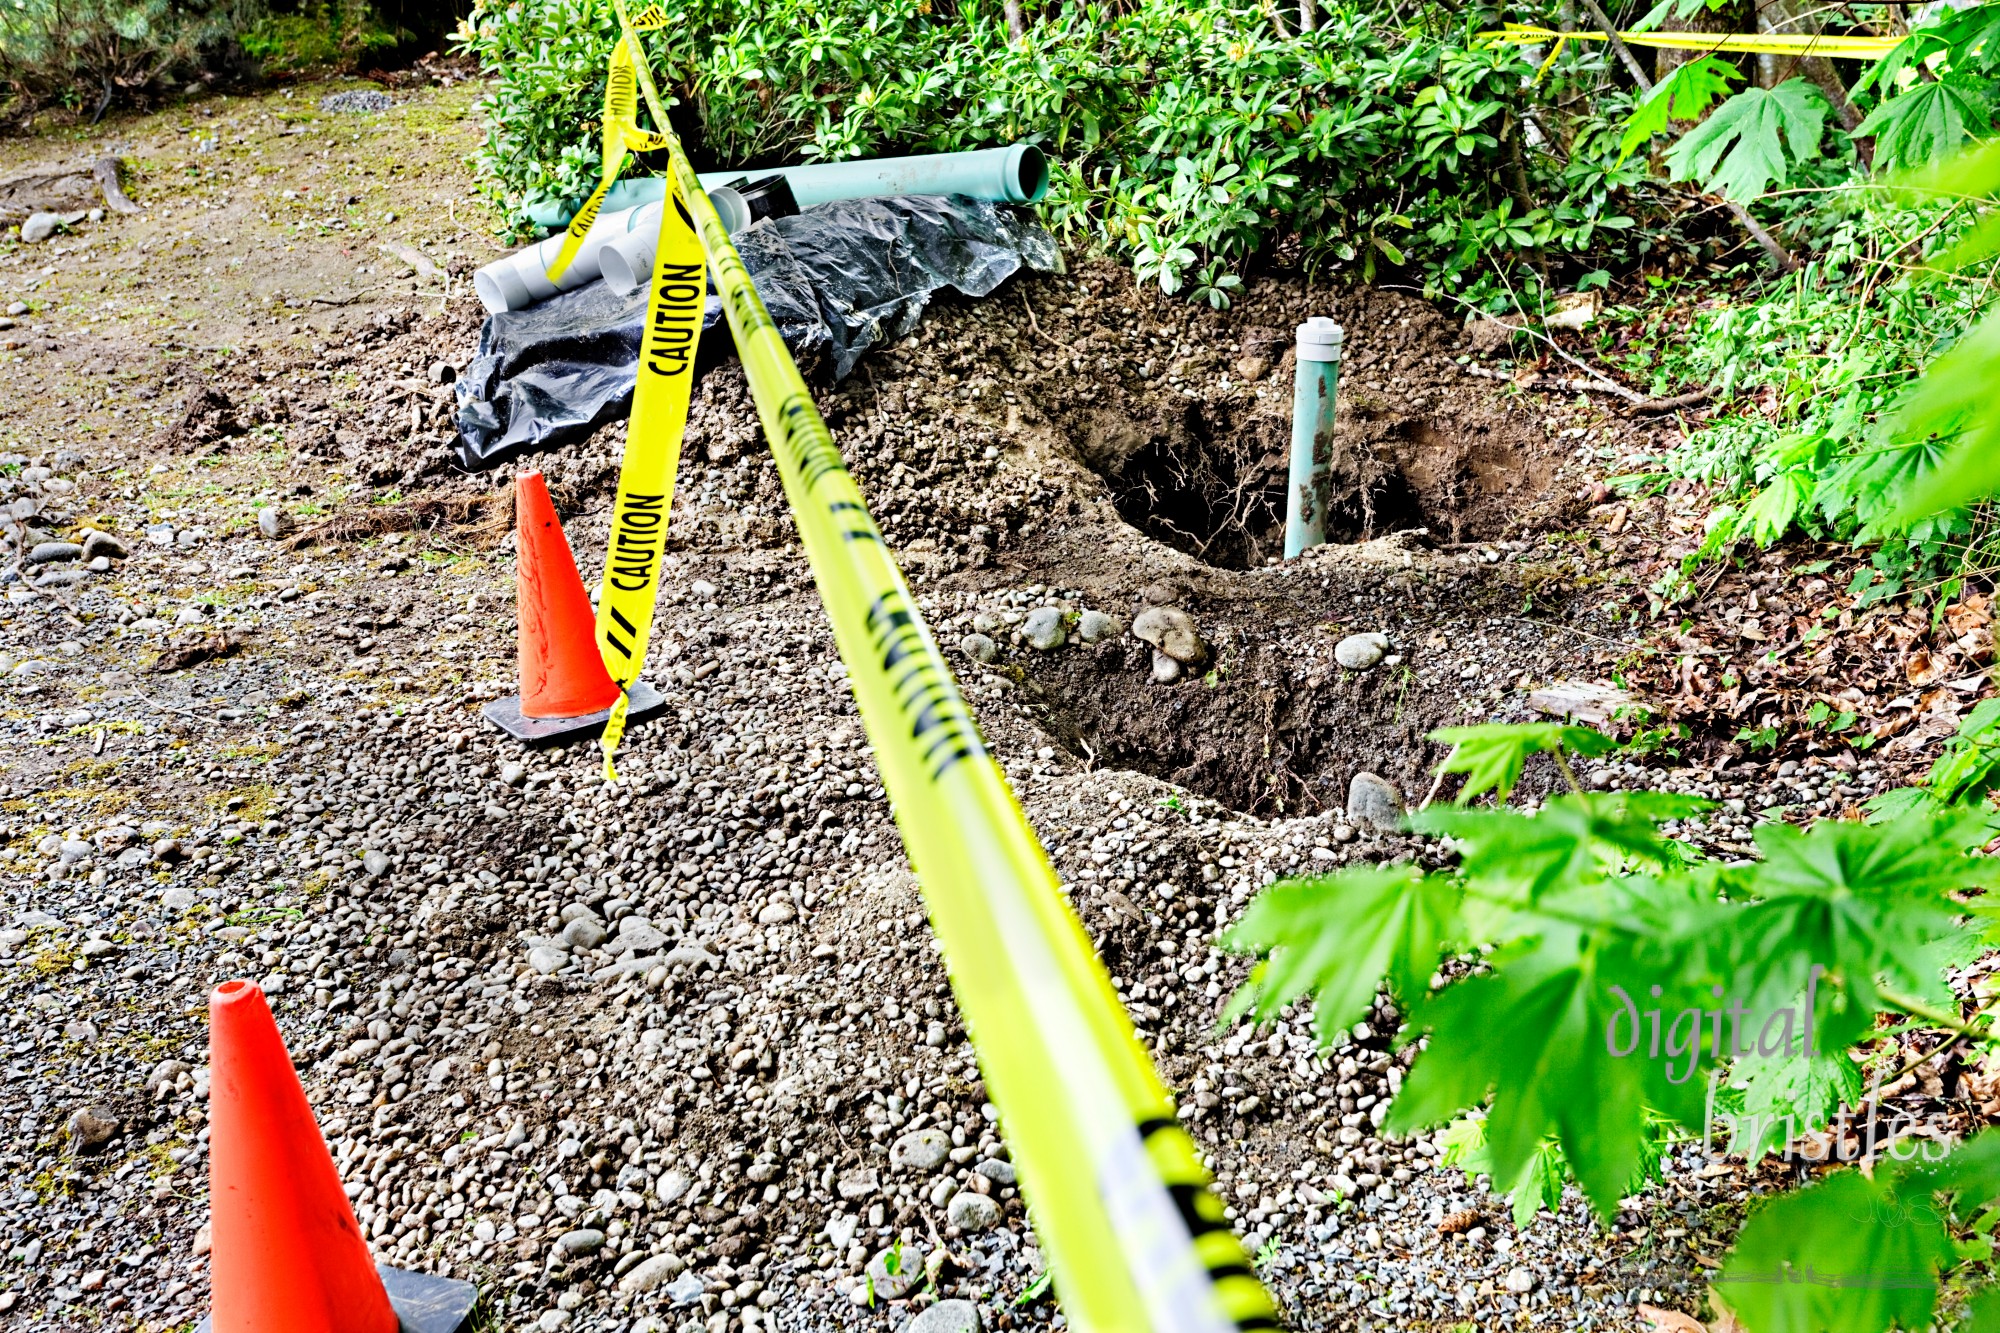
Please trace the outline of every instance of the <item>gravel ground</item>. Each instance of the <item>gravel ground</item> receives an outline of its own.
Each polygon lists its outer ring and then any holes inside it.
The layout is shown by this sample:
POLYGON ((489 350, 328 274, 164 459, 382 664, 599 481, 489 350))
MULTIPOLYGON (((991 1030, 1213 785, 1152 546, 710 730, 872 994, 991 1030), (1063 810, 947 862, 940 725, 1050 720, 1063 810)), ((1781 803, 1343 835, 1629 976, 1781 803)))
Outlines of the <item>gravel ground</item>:
MULTIPOLYGON (((696 396, 650 670, 670 709, 629 735, 614 800, 589 749, 528 753, 480 722, 479 703, 511 690, 514 613, 505 477, 459 478, 441 466, 450 395, 431 368, 470 356, 478 317, 462 296, 406 293, 320 309, 201 365, 160 346, 132 362, 133 416, 78 427, 86 363, 25 246, 0 255, 9 293, 33 294, 52 347, 6 367, 32 411, 1 433, 0 500, 22 506, 24 561, 0 573, 0 997, 10 1028, 0 1100, 0 1224, 11 1237, 0 1308, 16 1328, 184 1328, 206 1308, 205 993, 229 976, 263 982, 365 1230, 385 1262, 477 1280, 495 1329, 1060 1328, 995 1109, 988 1103, 737 370, 714 371, 696 396)), ((941 301, 918 334, 821 401, 1007 769, 1294 1328, 1633 1328, 1641 1301, 1690 1309, 1751 1181, 1686 1160, 1604 1230, 1574 1198, 1522 1229, 1426 1137, 1395 1141, 1375 1129, 1406 1068, 1386 1010, 1320 1051, 1302 1014, 1262 1031, 1217 1030, 1214 1017, 1245 969, 1210 943, 1259 887, 1286 873, 1436 851, 1379 826, 1437 757, 1420 735, 1445 720, 1530 717, 1533 688, 1604 676, 1633 649, 1620 550, 1561 536, 1598 473, 1659 433, 1464 375, 1456 326, 1412 299, 1259 283, 1228 317, 1157 300, 1090 263, 971 303, 941 301), (1254 491, 1291 378, 1271 335, 1311 309, 1348 323, 1357 538, 1280 569, 1262 563, 1270 525, 1245 508, 1202 532, 1216 494, 1156 463, 1193 460, 1254 491), (1162 605, 1190 619, 1208 654, 1184 670, 1133 634, 1141 612, 1162 605), (1370 536, 1369 499, 1395 496, 1402 516, 1429 536, 1370 536), (1365 666, 1342 665, 1334 649, 1359 632, 1385 635, 1365 666)), ((586 572, 602 550, 622 426, 542 461, 586 572)), ((1591 782, 1710 789, 1765 810, 1763 778, 1637 768, 1596 770, 1591 782)), ((1884 780, 1867 766, 1786 776, 1827 809, 1884 780)), ((413 90, 384 116, 462 111, 463 91, 413 90)), ((450 156, 412 169, 443 198, 468 186, 450 156)), ((160 280, 200 286, 199 259, 160 280)))

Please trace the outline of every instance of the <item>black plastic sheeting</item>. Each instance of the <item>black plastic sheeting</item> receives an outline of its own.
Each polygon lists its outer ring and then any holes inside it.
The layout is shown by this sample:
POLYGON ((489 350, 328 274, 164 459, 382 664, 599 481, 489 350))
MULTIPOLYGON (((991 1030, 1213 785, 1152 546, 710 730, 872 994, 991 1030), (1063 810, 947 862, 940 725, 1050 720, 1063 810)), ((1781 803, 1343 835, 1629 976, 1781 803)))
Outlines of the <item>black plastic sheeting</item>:
MULTIPOLYGON (((971 297, 984 297, 1024 265, 1045 272, 1059 268, 1058 248, 1046 232, 1011 207, 954 195, 893 197, 834 202, 748 228, 733 239, 760 295, 803 371, 845 378, 870 346, 911 333, 934 292, 947 286, 971 297)), ((486 470, 518 455, 552 449, 580 440, 630 412, 647 295, 643 289, 621 300, 600 280, 522 310, 487 317, 478 354, 457 380, 459 463, 469 471, 486 470)), ((696 375, 733 353, 719 299, 711 289, 706 309, 696 375)))

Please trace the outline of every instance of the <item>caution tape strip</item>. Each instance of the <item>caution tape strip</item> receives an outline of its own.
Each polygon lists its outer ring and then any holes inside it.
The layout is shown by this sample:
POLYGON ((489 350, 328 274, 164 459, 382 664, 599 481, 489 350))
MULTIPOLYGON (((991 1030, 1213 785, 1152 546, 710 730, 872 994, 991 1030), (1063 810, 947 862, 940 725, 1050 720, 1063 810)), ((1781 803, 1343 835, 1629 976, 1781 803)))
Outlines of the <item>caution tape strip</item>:
MULTIPOLYGON (((1872 60, 1880 59, 1905 41, 1901 37, 1850 36, 1815 34, 1727 34, 1692 32, 1620 32, 1616 35, 1628 46, 1709 52, 1746 53, 1872 60)), ((1543 27, 1509 23, 1501 29, 1478 32, 1476 40, 1492 44, 1536 44, 1552 41, 1607 41, 1610 35, 1602 31, 1559 31, 1543 27)))
MULTIPOLYGON (((1089 1333, 1223 1333, 1276 1328, 1274 1308, 1224 1217, 1196 1151, 1023 813, 978 728, 805 384, 687 157, 669 135, 670 184, 689 208, 908 853, 926 898, 962 1014, 1000 1118, 1070 1327, 1089 1333)), ((654 123, 668 123, 625 0, 612 0, 654 123)))
POLYGON ((603 117, 600 182, 571 219, 556 257, 544 269, 551 282, 557 281, 575 259, 581 245, 597 219, 606 196, 618 178, 626 159, 631 152, 653 152, 667 147, 671 136, 640 129, 636 122, 637 104, 634 67, 628 38, 621 36, 611 53, 608 69, 603 117))

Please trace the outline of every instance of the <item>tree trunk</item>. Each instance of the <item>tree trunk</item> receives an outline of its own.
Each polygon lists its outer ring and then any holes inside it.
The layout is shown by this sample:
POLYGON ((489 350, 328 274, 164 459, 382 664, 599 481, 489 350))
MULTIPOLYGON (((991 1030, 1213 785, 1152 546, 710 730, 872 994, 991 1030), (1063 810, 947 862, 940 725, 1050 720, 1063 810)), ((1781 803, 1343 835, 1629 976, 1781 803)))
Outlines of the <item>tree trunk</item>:
POLYGON ((1301 34, 1315 31, 1318 26, 1318 17, 1316 0, 1300 0, 1299 24, 1301 34))
MULTIPOLYGON (((1730 0, 1721 9, 1704 9, 1685 21, 1670 13, 1660 29, 1668 32, 1747 33, 1756 31, 1757 6, 1749 0, 1730 0)), ((1700 52, 1658 48, 1655 53, 1654 80, 1662 80, 1687 61, 1700 56, 1700 52)), ((1719 58, 1730 61, 1754 78, 1754 58, 1720 54, 1719 58)))
POLYGON ((1020 46, 1025 43, 1025 25, 1020 0, 1003 0, 1003 11, 1011 45, 1020 46))
MULTIPOLYGON (((1810 80, 1824 92, 1845 128, 1851 131, 1864 119, 1848 95, 1846 87, 1831 59, 1823 56, 1807 56, 1796 58, 1778 57, 1777 81, 1781 82, 1795 71, 1810 80)), ((1815 16, 1799 21, 1787 0, 1768 0, 1760 16, 1771 31, 1817 34, 1823 30, 1823 24, 1815 16)))

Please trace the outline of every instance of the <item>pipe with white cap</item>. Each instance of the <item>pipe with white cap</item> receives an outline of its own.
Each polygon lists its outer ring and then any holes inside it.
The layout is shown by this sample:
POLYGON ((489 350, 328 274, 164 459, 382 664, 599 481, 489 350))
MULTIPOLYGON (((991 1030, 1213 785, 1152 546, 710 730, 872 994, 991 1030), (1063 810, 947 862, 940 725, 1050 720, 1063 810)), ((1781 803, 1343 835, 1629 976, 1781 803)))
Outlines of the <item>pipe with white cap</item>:
POLYGON ((1325 514, 1333 445, 1336 397, 1343 330, 1333 319, 1315 316, 1297 327, 1294 414, 1288 482, 1284 556, 1291 560, 1307 548, 1325 543, 1325 514))
POLYGON ((777 174, 786 177, 799 209, 837 200, 904 195, 962 194, 991 201, 1021 204, 1040 201, 1049 186, 1049 167, 1045 156, 1035 144, 1021 143, 1007 147, 964 152, 709 173, 700 176, 704 190, 748 176, 754 179, 777 174))

